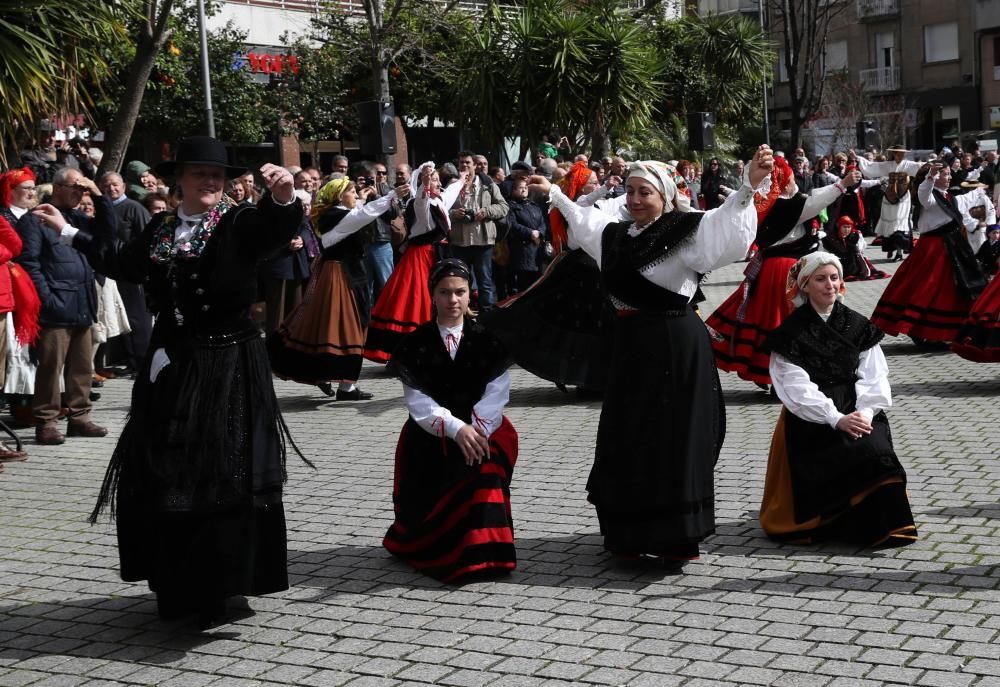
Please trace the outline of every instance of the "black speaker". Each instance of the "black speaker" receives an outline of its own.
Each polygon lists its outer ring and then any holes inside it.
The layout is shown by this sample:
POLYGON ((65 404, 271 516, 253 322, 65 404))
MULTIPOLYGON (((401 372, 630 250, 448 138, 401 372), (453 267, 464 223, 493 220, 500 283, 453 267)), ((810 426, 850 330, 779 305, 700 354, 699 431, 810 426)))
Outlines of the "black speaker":
POLYGON ((367 155, 394 154, 397 149, 394 108, 392 102, 386 101, 365 101, 357 104, 360 125, 359 136, 359 142, 361 153, 367 155))
POLYGON ((869 146, 878 147, 880 142, 879 123, 873 120, 856 121, 856 128, 857 148, 861 151, 865 151, 869 146))
POLYGON ((711 150, 715 149, 714 132, 715 123, 714 114, 710 112, 693 112, 688 114, 687 120, 688 138, 688 145, 691 150, 702 151, 711 150))

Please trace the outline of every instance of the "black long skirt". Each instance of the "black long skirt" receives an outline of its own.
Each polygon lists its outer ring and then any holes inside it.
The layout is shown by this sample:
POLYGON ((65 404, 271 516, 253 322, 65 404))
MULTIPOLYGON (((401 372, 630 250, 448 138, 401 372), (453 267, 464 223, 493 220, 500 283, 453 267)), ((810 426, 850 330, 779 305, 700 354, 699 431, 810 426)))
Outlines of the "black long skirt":
POLYGON ((505 345, 518 365, 539 377, 559 384, 580 386, 595 391, 603 390, 607 382, 607 361, 610 355, 614 316, 602 287, 600 271, 595 261, 579 249, 560 254, 537 281, 528 289, 500 304, 480 318, 485 327, 505 345))
POLYGON ((698 543, 714 531, 714 495, 713 472, 725 436, 725 412, 719 379, 706 327, 690 307, 676 317, 641 312, 617 317, 608 385, 599 424, 595 461, 588 483, 589 499, 596 507, 607 550, 624 555, 647 554, 680 559, 698 557, 698 543))
POLYGON ((170 353, 171 361, 151 384, 147 367, 136 379, 131 412, 112 458, 93 520, 107 502, 112 501, 117 526, 121 578, 126 581, 147 580, 165 617, 178 617, 203 610, 209 605, 232 595, 262 595, 287 589, 285 518, 281 498, 284 475, 285 433, 272 384, 265 346, 252 322, 228 333, 189 340, 170 353))

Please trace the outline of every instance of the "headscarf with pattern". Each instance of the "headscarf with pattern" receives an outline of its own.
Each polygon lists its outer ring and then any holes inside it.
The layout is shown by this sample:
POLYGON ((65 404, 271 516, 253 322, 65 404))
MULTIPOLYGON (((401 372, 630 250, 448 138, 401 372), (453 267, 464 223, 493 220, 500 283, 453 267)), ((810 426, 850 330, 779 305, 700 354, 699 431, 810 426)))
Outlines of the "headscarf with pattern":
POLYGON ((653 160, 632 162, 629 165, 628 178, 639 178, 650 184, 663 196, 665 202, 664 213, 675 209, 681 212, 688 212, 692 211, 690 198, 678 190, 686 186, 686 182, 673 165, 653 160))
POLYGON ((353 183, 349 177, 344 176, 332 180, 326 183, 319 191, 316 196, 311 215, 315 226, 318 226, 318 219, 323 212, 328 208, 338 204, 343 193, 347 191, 353 183))
POLYGON ((840 259, 832 253, 821 251, 816 251, 801 258, 790 268, 786 285, 787 289, 786 296, 795 306, 800 306, 809 301, 808 295, 802 291, 802 287, 816 270, 825 265, 835 265, 841 278, 841 283, 837 299, 842 302, 846 289, 843 280, 843 269, 840 259))

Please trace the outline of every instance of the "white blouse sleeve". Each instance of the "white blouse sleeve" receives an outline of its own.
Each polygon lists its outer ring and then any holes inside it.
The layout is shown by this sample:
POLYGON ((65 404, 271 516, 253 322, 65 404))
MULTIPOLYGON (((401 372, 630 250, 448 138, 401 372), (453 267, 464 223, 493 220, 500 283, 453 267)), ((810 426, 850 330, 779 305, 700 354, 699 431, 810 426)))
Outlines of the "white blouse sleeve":
POLYGON ((860 156, 857 160, 857 165, 859 170, 865 179, 875 179, 886 176, 890 173, 895 171, 897 166, 894 161, 872 162, 860 156))
POLYGON ((610 193, 610 189, 603 185, 600 185, 592 192, 584 196, 577 198, 576 203, 582 207, 591 207, 597 202, 603 199, 610 193))
POLYGON ((499 427, 502 421, 504 408, 509 401, 510 381, 509 373, 505 371, 487 385, 482 398, 473 406, 473 421, 488 437, 499 427))
POLYGON ((694 236, 694 241, 679 252, 678 256, 689 269, 702 274, 743 259, 756 236, 757 224, 757 215, 753 200, 754 191, 745 183, 737 192, 727 197, 722 205, 705 213, 694 236))
POLYGON ((786 408, 797 417, 810 422, 825 423, 834 429, 843 415, 836 408, 832 400, 820 391, 818 387, 809 377, 807 372, 801 367, 789 361, 779 354, 772 352, 769 365, 769 372, 775 392, 786 408))
POLYGON ((880 411, 890 408, 892 404, 891 390, 888 379, 888 368, 885 356, 878 344, 861 353, 858 369, 859 377, 855 384, 857 410, 870 420, 880 411))
POLYGON ((397 197, 394 189, 384 196, 361 205, 355 206, 333 229, 321 235, 321 243, 324 248, 328 248, 340 242, 352 234, 371 223, 377 217, 390 209, 392 201, 397 197))
POLYGON ((446 212, 452 208, 459 196, 464 185, 460 180, 454 180, 441 194, 442 203, 446 212))
POLYGON ((937 178, 937 174, 928 174, 918 188, 917 193, 918 200, 924 208, 928 208, 936 205, 936 201, 933 196, 933 192, 934 184, 937 178))
POLYGON ((453 440, 458 432, 466 423, 452 415, 448 409, 439 405, 428 395, 404 384, 404 399, 410 415, 417 424, 427 432, 436 436, 446 436, 453 440))
POLYGON ((815 217, 825 208, 834 202, 844 191, 843 187, 838 180, 837 183, 818 188, 813 189, 807 198, 801 214, 796 224, 800 224, 815 217))
POLYGON ((559 210, 566 220, 571 245, 581 248, 600 265, 601 259, 601 240, 604 228, 609 224, 619 221, 616 217, 607 214, 597 207, 581 207, 564 195, 558 186, 552 185, 549 195, 550 205, 559 210))

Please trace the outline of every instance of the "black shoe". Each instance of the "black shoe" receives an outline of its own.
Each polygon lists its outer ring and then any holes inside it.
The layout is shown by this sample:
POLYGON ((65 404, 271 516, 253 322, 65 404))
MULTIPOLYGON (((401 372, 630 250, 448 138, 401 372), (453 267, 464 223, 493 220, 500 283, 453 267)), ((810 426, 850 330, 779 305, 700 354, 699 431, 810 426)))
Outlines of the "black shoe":
POLYGON ((91 387, 94 388, 100 388, 104 386, 104 382, 94 379, 96 380, 92 380, 91 387))
POLYGON ((326 382, 316 385, 326 396, 330 397, 334 396, 336 392, 334 388, 330 382, 326 382))
POLYGON ((894 262, 900 262, 904 260, 904 255, 902 250, 900 250, 894 260, 894 262))
POLYGON ((90 392, 89 396, 89 400, 92 402, 96 402, 97 401, 101 398, 101 394, 97 392, 90 392))
POLYGON ((369 400, 373 398, 373 394, 371 393, 362 391, 359 387, 356 387, 350 391, 336 390, 336 401, 348 401, 369 400))

